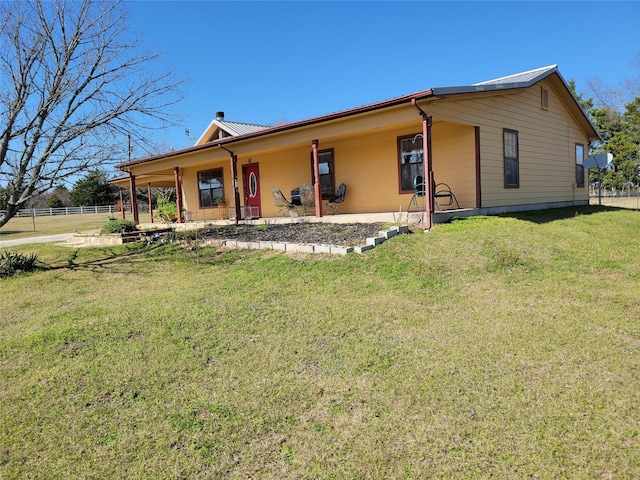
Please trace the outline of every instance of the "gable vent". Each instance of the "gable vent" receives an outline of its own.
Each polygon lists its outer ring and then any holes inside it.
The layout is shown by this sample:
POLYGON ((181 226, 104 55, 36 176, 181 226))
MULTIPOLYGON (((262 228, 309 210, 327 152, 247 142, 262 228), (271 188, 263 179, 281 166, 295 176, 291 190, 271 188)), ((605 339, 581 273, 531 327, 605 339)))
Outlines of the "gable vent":
POLYGON ((542 87, 541 88, 541 108, 545 110, 549 110, 549 94, 548 90, 542 87))

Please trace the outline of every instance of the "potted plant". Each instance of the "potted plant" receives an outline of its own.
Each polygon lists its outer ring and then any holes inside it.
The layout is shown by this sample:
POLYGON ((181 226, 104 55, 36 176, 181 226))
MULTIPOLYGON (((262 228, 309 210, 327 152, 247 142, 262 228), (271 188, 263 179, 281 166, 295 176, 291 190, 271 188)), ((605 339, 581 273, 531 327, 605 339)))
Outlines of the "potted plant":
POLYGON ((218 215, 219 219, 227 219, 228 217, 226 202, 224 197, 221 196, 216 198, 216 202, 218 207, 218 215))

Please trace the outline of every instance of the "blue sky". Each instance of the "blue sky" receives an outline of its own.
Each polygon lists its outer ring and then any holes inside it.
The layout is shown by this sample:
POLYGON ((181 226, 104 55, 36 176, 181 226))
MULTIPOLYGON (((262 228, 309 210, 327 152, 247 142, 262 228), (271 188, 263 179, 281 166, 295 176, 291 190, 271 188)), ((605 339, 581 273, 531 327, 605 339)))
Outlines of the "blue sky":
POLYGON ((160 147, 179 149, 194 144, 183 132, 188 128, 192 137, 199 137, 217 111, 224 111, 228 120, 269 125, 300 120, 379 101, 434 87, 466 85, 557 63, 565 80, 575 79, 579 93, 587 90, 586 80, 596 78, 615 88, 627 78, 638 78, 640 55, 640 1, 494 2, 372 1, 283 1, 127 1, 131 23, 141 36, 144 46, 159 51, 181 76, 191 79, 182 102, 174 110, 184 116, 183 125, 165 130, 157 137, 160 147))

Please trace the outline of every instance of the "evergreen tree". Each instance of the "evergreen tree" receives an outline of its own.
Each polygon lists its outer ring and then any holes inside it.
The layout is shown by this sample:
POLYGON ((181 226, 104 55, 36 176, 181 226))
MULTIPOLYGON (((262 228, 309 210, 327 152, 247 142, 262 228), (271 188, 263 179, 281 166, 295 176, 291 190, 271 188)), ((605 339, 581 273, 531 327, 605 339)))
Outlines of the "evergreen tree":
POLYGON ((115 201, 117 194, 117 188, 113 185, 107 183, 106 173, 99 170, 93 170, 83 179, 76 182, 73 189, 70 193, 70 201, 73 206, 94 205, 111 205, 115 201))
POLYGON ((7 206, 7 202, 8 198, 9 195, 7 191, 4 187, 0 186, 0 210, 5 210, 7 206))
POLYGON ((47 199, 47 207, 50 208, 60 208, 64 206, 61 199, 60 198, 54 191, 47 199))

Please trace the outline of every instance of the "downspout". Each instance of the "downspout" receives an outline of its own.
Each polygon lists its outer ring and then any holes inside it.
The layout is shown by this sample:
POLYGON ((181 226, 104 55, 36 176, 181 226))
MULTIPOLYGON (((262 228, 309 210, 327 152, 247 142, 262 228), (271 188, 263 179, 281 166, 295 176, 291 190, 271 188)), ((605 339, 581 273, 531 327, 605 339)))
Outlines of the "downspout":
POLYGON ((235 218, 235 223, 237 226, 241 214, 240 209, 240 202, 238 186, 237 160, 237 156, 230 150, 223 145, 219 145, 223 150, 227 151, 230 155, 230 159, 232 175, 233 190, 235 218))
POLYGON ((318 148, 319 142, 316 138, 312 142, 313 160, 314 176, 315 180, 314 185, 315 207, 315 212, 317 218, 322 217, 322 202, 320 181, 319 174, 319 165, 318 148))
POLYGON ((426 179, 425 192, 425 217, 426 229, 429 230, 433 227, 434 200, 433 192, 434 184, 434 178, 432 166, 432 139, 431 135, 432 119, 427 113, 423 111, 417 103, 417 99, 412 97, 411 104, 417 109, 423 120, 423 137, 426 141, 426 147, 423 151, 426 158, 426 168, 425 175, 426 179))

